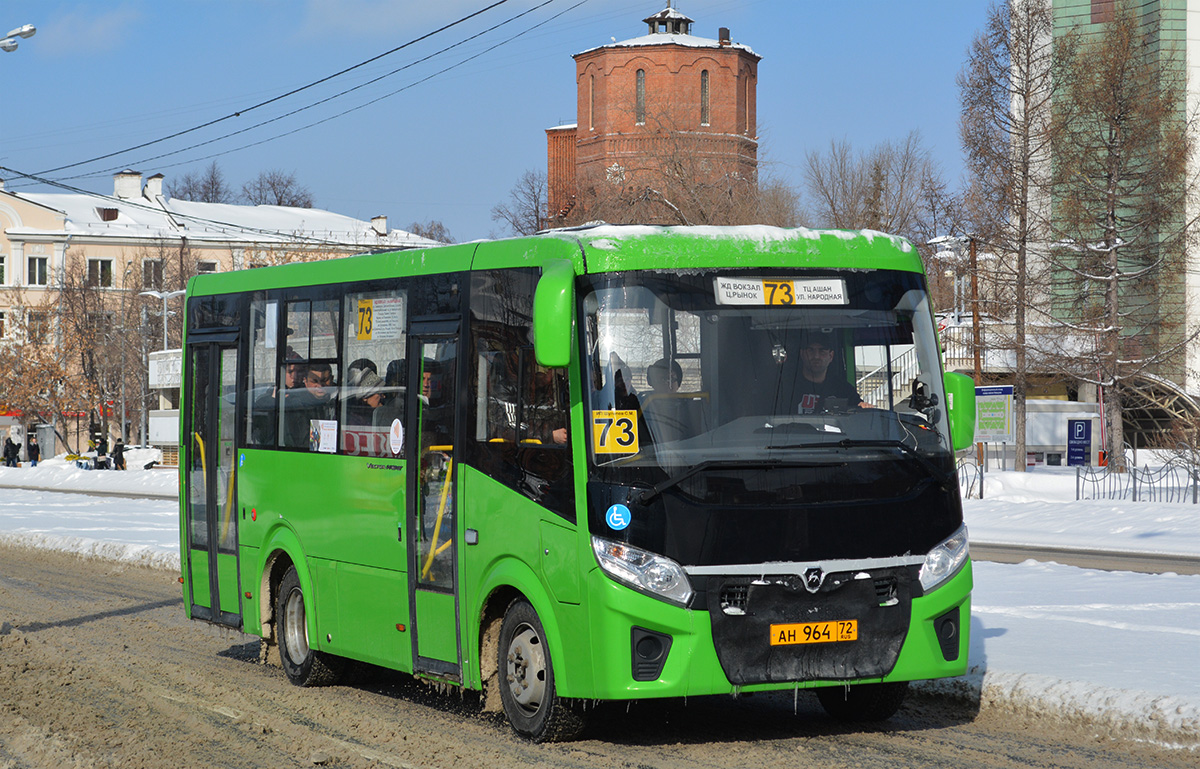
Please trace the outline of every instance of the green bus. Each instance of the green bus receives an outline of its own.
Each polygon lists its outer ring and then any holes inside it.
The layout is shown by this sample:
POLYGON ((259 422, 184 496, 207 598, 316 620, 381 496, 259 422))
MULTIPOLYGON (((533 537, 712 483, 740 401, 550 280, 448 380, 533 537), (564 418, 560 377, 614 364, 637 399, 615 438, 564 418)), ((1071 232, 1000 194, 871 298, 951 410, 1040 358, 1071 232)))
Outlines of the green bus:
POLYGON ((961 675, 966 671, 972 574, 954 458, 973 438, 973 381, 944 372, 920 257, 906 240, 878 233, 756 227, 707 228, 598 225, 528 237, 197 276, 188 286, 181 422, 181 542, 183 595, 188 617, 240 629, 275 643, 287 678, 301 687, 332 683, 352 659, 491 694, 518 733, 538 742, 571 739, 585 724, 583 702, 812 689, 831 716, 856 720, 887 719, 900 705, 910 681, 961 675))

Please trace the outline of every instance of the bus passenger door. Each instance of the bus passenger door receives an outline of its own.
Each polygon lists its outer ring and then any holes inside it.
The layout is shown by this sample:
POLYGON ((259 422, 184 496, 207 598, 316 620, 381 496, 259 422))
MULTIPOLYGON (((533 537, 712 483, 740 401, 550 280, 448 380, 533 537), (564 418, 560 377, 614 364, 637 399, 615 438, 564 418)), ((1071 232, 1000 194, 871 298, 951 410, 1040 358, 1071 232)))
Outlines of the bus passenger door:
POLYGON ((188 391, 182 459, 186 464, 186 570, 190 616, 237 628, 242 626, 238 564, 235 486, 235 405, 237 386, 237 342, 223 338, 219 343, 208 339, 189 343, 187 350, 191 386, 188 391))
POLYGON ((415 322, 410 349, 419 353, 410 369, 409 424, 416 426, 416 434, 407 442, 416 449, 408 464, 408 509, 407 520, 414 671, 461 681, 458 615, 457 563, 458 537, 455 491, 458 473, 454 441, 456 425, 457 322, 434 325, 438 333, 421 333, 420 324, 415 322))

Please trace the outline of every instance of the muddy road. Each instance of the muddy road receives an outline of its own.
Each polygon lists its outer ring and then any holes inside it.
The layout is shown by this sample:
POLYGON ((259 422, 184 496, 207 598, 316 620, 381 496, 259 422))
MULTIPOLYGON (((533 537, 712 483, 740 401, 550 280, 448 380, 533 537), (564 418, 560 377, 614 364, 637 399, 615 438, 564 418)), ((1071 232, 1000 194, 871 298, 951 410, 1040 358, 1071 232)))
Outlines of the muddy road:
POLYGON ((518 739, 499 716, 482 712, 478 697, 438 691, 402 675, 367 666, 355 667, 345 685, 320 689, 293 688, 277 665, 261 659, 258 639, 184 619, 176 573, 57 553, 0 547, 0 769, 24 767, 414 767, 574 767, 604 769, 655 767, 817 767, 868 769, 902 767, 1054 767, 1093 769, 1195 766, 1196 752, 1108 738, 1097 729, 1004 713, 979 713, 968 703, 912 698, 885 727, 851 728, 828 720, 811 694, 718 698, 597 707, 582 741, 538 747, 518 739))

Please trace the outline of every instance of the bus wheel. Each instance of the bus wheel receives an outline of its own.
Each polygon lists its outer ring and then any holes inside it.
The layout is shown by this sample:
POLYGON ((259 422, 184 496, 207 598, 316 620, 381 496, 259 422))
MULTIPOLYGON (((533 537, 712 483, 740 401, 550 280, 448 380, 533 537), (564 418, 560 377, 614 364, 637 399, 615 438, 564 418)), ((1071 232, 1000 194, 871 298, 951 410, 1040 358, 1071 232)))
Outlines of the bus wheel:
POLYGON ((815 689, 816 693, 821 705, 830 716, 840 721, 859 722, 882 721, 893 715, 900 708, 908 689, 908 682, 887 682, 884 683, 845 685, 815 689))
POLYGON ((336 683, 344 669, 344 661, 337 657, 311 649, 308 640, 305 599, 294 565, 287 570, 279 586, 275 613, 280 662, 289 680, 297 686, 318 686, 336 683))
POLYGON ((518 733, 536 742, 551 742, 568 741, 578 735, 585 723, 582 711, 572 703, 556 695, 553 669, 542 626, 535 610, 525 599, 517 599, 510 604, 503 619, 498 646, 498 676, 502 704, 508 721, 518 733))

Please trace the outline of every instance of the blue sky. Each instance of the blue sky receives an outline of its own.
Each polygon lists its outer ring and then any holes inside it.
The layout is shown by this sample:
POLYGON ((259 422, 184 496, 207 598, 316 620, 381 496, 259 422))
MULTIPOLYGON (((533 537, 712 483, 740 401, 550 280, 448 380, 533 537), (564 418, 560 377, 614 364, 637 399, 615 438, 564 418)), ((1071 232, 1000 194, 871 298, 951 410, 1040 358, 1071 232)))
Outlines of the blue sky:
MULTIPOLYGON (((171 178, 206 167, 213 153, 234 188, 266 169, 289 170, 312 191, 319 207, 365 219, 384 213, 393 227, 440 219, 459 241, 504 233, 489 213, 526 169, 545 169, 545 128, 575 121, 574 52, 644 34, 642 19, 666 6, 664 0, 556 0, 511 0, 479 16, 317 87, 254 110, 256 105, 402 45, 489 5, 496 0, 192 0, 107 2, 8 0, 0 5, 0 32, 31 22, 39 31, 12 53, 0 53, 0 164, 28 173, 43 172, 158 139, 242 111, 242 115, 152 146, 48 175, 85 189, 111 194, 113 168, 127 168, 171 178), (282 115, 407 65, 408 69, 289 118, 282 115), (416 61, 526 11, 531 13, 422 63, 416 61), (275 118, 276 122, 224 140, 218 137, 275 118), (522 31, 521 37, 486 51, 522 31)), ((956 0, 678 0, 677 7, 696 21, 693 34, 715 38, 721 25, 760 55, 758 113, 760 156, 769 172, 799 186, 805 154, 845 138, 858 150, 918 130, 949 178, 956 182, 962 173, 956 78, 970 40, 982 26, 987 3, 956 0)), ((50 191, 5 175, 8 190, 50 191)))

